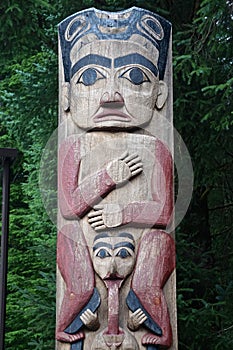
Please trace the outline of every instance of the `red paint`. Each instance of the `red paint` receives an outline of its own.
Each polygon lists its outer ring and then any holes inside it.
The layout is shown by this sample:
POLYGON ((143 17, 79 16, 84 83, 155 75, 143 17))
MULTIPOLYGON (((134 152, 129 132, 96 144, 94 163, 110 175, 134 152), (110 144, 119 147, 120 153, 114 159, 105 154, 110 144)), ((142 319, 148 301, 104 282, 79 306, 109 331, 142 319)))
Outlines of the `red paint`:
POLYGON ((135 202, 128 204, 123 210, 123 224, 133 223, 145 225, 147 227, 153 227, 164 228, 170 223, 173 206, 173 171, 172 158, 170 153, 162 142, 156 139, 155 144, 155 161, 151 183, 151 189, 153 201, 145 201, 137 202, 137 197, 135 202))
MULTIPOLYGON (((160 344, 168 347, 172 338, 171 329, 167 307, 162 288, 173 270, 175 265, 174 243, 170 236, 160 231, 151 231, 142 238, 137 259, 136 266, 132 282, 132 288, 145 308, 154 320, 163 330, 163 337, 158 337, 152 334, 145 335, 142 340, 142 344, 160 344), (160 252, 157 256, 153 257, 154 250, 160 252)), ((57 339, 62 340, 61 334, 87 303, 92 294, 94 286, 94 273, 84 236, 80 227, 76 232, 69 233, 75 229, 75 221, 66 227, 58 236, 58 266, 66 285, 66 289, 57 324, 57 339), (77 240, 71 240, 71 236, 77 236, 77 240)), ((109 193, 115 189, 116 185, 108 174, 105 167, 95 173, 88 176, 80 183, 78 182, 81 163, 81 139, 61 144, 59 155, 59 187, 59 203, 62 215, 67 219, 77 219, 83 216, 98 202, 109 193)), ((151 183, 152 201, 137 201, 127 204, 123 210, 123 220, 122 224, 133 223, 151 227, 166 227, 169 222, 173 207, 173 187, 172 158, 166 147, 159 141, 155 139, 155 159, 151 183)), ((119 326, 119 291, 118 280, 112 280, 108 287, 108 329, 106 334, 113 335, 120 333, 119 326)))
POLYGON ((69 224, 64 227, 61 232, 58 233, 57 248, 57 261, 59 269, 66 285, 66 288, 57 322, 57 339, 62 340, 62 337, 69 337, 62 332, 67 328, 77 315, 88 302, 93 293, 94 285, 94 274, 91 260, 84 236, 81 231, 73 232, 78 226, 73 224, 69 224), (76 236, 76 240, 71 238, 76 236))
POLYGON ((124 280, 116 279, 109 279, 104 281, 108 289, 108 328, 106 332, 105 331, 106 334, 115 335, 122 333, 119 328, 119 290, 123 281, 124 280))
MULTIPOLYGON (((116 185, 108 174, 105 168, 102 169, 86 178, 79 184, 78 180, 81 162, 80 147, 80 139, 74 142, 66 142, 60 147, 59 162, 59 196, 60 208, 63 216, 67 219, 71 219, 80 217, 84 215, 98 202, 110 192, 114 190, 116 185)), ((168 150, 161 141, 155 139, 155 159, 153 172, 151 182, 151 191, 153 200, 149 201, 142 201, 138 202, 136 197, 134 202, 128 204, 123 208, 122 213, 123 218, 122 225, 130 223, 141 224, 148 227, 166 228, 171 218, 173 206, 173 175, 172 158, 168 150)))
POLYGON ((135 269, 132 280, 132 288, 145 309, 156 323, 161 327, 163 335, 160 337, 150 333, 144 335, 142 339, 142 344, 158 344, 165 347, 170 347, 172 342, 172 333, 167 305, 163 292, 163 288, 165 284, 175 267, 175 243, 171 236, 162 231, 156 230, 146 233, 142 238, 139 247, 135 269))
POLYGON ((80 184, 78 182, 78 178, 81 160, 80 155, 80 140, 73 142, 66 142, 61 145, 59 155, 59 173, 58 178, 59 186, 58 184, 59 192, 59 203, 62 214, 66 219, 71 219, 83 216, 100 198, 115 188, 115 184, 104 169, 89 177, 80 184))

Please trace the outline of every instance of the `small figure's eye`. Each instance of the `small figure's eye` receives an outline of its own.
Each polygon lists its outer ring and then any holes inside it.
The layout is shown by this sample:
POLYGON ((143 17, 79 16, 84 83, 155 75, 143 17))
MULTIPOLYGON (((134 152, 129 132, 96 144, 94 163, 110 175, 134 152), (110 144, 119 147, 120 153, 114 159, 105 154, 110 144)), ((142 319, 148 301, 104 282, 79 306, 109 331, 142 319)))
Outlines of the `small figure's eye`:
POLYGON ((123 248, 121 249, 120 249, 116 255, 117 256, 123 259, 127 258, 127 257, 131 256, 131 255, 127 249, 123 248))
POLYGON ((111 256, 108 251, 104 249, 100 249, 97 254, 96 256, 102 259, 107 258, 105 257, 110 257, 111 256))
POLYGON ((86 86, 90 86, 95 84, 98 80, 106 78, 103 74, 96 69, 94 68, 88 68, 83 72, 77 82, 77 84, 80 83, 84 84, 86 86))
POLYGON ((150 80, 143 70, 138 67, 132 67, 134 68, 130 68, 119 76, 120 78, 124 78, 128 80, 133 84, 136 85, 140 85, 145 82, 150 82, 150 80))

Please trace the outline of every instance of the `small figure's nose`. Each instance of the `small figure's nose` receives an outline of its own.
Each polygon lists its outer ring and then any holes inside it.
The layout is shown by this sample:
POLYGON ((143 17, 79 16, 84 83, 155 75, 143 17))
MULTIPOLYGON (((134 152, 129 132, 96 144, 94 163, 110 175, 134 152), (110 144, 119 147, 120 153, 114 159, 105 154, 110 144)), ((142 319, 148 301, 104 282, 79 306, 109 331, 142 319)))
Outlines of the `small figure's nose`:
POLYGON ((111 93, 107 92, 105 92, 102 96, 100 101, 100 105, 102 106, 106 104, 108 105, 106 106, 111 108, 110 103, 112 106, 113 107, 120 107, 124 105, 124 99, 122 95, 118 92, 111 93))
POLYGON ((114 258, 111 258, 110 267, 109 269, 110 275, 115 275, 117 271, 117 269, 116 262, 114 258))

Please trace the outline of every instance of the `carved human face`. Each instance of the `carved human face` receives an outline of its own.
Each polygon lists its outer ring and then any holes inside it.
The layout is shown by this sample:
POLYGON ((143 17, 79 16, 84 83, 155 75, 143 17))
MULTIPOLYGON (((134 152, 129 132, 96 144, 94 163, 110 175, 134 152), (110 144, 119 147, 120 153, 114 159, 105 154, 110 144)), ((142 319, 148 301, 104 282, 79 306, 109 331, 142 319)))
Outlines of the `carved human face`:
POLYGON ((150 121, 159 98, 160 99, 166 100, 165 84, 158 79, 158 70, 156 64, 158 57, 158 53, 154 49, 153 54, 141 46, 133 42, 107 41, 95 41, 82 47, 78 52, 72 51, 71 58, 73 64, 71 69, 70 96, 70 109, 71 117, 78 126, 82 128, 106 128, 110 127, 121 128, 130 128, 142 126, 150 121))
MULTIPOLYGON (((107 350, 116 349, 114 342, 116 343, 117 339, 120 335, 116 335, 106 334, 106 329, 98 334, 97 335, 94 340, 91 347, 91 350, 107 350), (111 345, 111 341, 112 339, 113 347, 109 346, 109 342, 111 345), (106 343, 107 341, 108 345, 106 343)), ((125 330, 124 331, 124 337, 123 341, 121 345, 117 346, 117 349, 122 350, 139 350, 139 347, 137 342, 134 336, 125 330)))
POLYGON ((129 275, 132 271, 135 263, 135 251, 134 240, 131 234, 126 233, 122 233, 115 237, 111 237, 107 235, 101 235, 96 236, 93 246, 93 261, 94 269, 99 276, 102 280, 111 279, 123 279, 129 275))

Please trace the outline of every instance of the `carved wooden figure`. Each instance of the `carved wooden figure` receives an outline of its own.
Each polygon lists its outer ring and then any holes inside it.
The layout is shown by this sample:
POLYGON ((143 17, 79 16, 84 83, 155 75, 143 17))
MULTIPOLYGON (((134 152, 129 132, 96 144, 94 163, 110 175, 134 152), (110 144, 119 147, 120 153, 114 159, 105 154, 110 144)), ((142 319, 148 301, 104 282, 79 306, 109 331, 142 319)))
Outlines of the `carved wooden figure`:
POLYGON ((136 350, 177 349, 176 335, 174 271, 175 267, 175 247, 173 239, 165 230, 173 219, 173 191, 172 130, 161 127, 160 118, 172 122, 171 65, 171 24, 157 15, 139 8, 134 7, 128 10, 116 13, 103 12, 93 8, 74 14, 59 24, 60 90, 60 115, 58 180, 59 200, 57 256, 57 318, 56 337, 58 350, 93 350, 126 349, 136 350))

